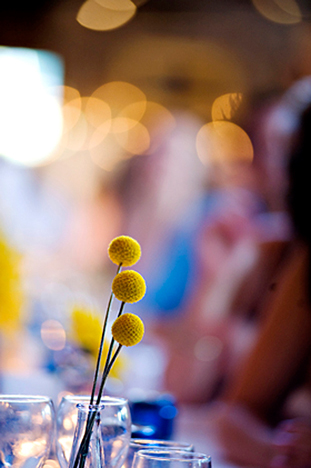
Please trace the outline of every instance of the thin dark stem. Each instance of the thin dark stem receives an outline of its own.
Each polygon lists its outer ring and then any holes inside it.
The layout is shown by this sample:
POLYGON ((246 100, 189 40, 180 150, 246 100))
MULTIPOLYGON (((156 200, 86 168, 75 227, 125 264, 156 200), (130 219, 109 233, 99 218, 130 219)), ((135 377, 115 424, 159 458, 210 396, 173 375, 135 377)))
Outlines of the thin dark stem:
POLYGON ((114 338, 112 338, 110 344, 108 352, 105 366, 102 374, 102 378, 97 398, 96 404, 98 405, 100 401, 100 395, 102 395, 103 387, 102 382, 103 384, 103 377, 105 374, 107 370, 112 353, 114 344, 115 342, 114 338))
POLYGON ((97 403, 98 405, 101 398, 105 383, 109 373, 115 361, 121 350, 122 346, 120 343, 109 363, 104 373, 103 372, 102 381, 100 386, 99 393, 97 399, 97 403))
MULTIPOLYGON (((79 463, 79 468, 84 468, 85 461, 87 454, 88 448, 96 414, 96 412, 88 415, 86 426, 83 438, 80 445, 75 461, 74 468, 77 468, 79 463)), ((115 360, 121 349, 121 345, 120 344, 112 358, 111 357, 115 341, 113 337, 112 337, 106 359, 105 365, 103 370, 101 383, 98 395, 96 402, 96 406, 100 404, 100 399, 101 399, 105 383, 112 366, 114 364, 115 360)), ((125 302, 122 302, 119 311, 117 318, 121 315, 123 311, 125 306, 125 302)), ((96 381, 98 378, 98 369, 97 371, 96 381)), ((95 383, 95 387, 93 384, 93 389, 97 388, 95 383)), ((95 391, 94 389, 93 400, 94 400, 95 391)), ((120 264, 118 270, 121 269, 121 264, 120 264)))
MULTIPOLYGON (((95 372, 93 382, 92 390, 91 394, 90 403, 92 405, 94 401, 94 399, 98 377, 103 349, 106 330, 110 311, 114 295, 112 291, 111 293, 107 308, 103 325, 101 339, 98 355, 97 360, 95 372)), ((122 263, 120 263, 118 267, 116 275, 120 272, 122 267, 122 263)))
POLYGON ((121 315, 123 311, 125 306, 125 302, 122 302, 120 308, 117 318, 121 316, 119 315, 121 315))
POLYGON ((97 412, 95 410, 91 415, 89 419, 90 413, 88 414, 88 418, 87 423, 83 437, 81 441, 79 449, 75 460, 74 467, 74 468, 78 468, 78 463, 80 468, 83 468, 87 454, 89 444, 92 430, 93 426, 96 416, 97 412))
MULTIPOLYGON (((78 451, 75 459, 74 468, 78 467, 83 468, 84 466, 90 440, 91 433, 95 419, 96 411, 94 417, 89 411, 88 415, 85 431, 78 451)), ((90 400, 90 405, 92 405, 94 401, 100 366, 104 344, 106 331, 108 320, 109 315, 111 308, 114 296, 112 291, 108 303, 104 321, 102 329, 102 333, 101 338, 97 359, 92 388, 90 400)), ((108 352, 105 365, 104 370, 109 367, 109 372, 111 368, 107 363, 109 362, 112 350, 112 347, 110 343, 110 353, 108 352)), ((122 263, 119 263, 117 270, 116 275, 120 272, 122 267, 122 263)), ((124 303, 122 303, 120 309, 118 316, 120 316, 122 312, 124 307, 124 303)))
MULTIPOLYGON (((100 397, 98 396, 102 395, 103 389, 104 384, 106 380, 106 377, 104 380, 104 376, 106 375, 108 367, 110 371, 111 367, 109 368, 109 365, 114 345, 115 341, 113 337, 112 337, 107 355, 106 360, 106 361, 102 375, 102 380, 100 386, 98 395, 96 403, 98 405, 100 401, 100 397)), ((122 302, 120 308, 117 318, 121 315, 123 311, 125 306, 125 302, 122 302)))
MULTIPOLYGON (((78 468, 77 467, 79 463, 79 468, 83 468, 84 466, 90 440, 91 435, 97 412, 93 412, 88 420, 87 424, 83 438, 81 442, 79 450, 75 461, 74 468, 78 468)), ((99 405, 100 400, 102 396, 102 392, 107 378, 109 373, 117 358, 121 350, 122 346, 120 343, 109 363, 105 368, 105 370, 103 373, 102 380, 96 404, 99 405)), ((114 342, 113 338, 110 342, 114 342)))

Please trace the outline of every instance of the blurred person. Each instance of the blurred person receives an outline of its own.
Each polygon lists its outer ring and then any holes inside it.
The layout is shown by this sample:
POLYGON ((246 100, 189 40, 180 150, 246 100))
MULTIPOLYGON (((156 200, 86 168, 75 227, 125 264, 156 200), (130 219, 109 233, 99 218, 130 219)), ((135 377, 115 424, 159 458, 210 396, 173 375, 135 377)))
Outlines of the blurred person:
MULTIPOLYGON (((219 361, 223 361, 223 354, 211 363, 212 368, 203 388, 202 373, 206 374, 206 362, 199 361, 193 353, 193 348, 202 337, 202 326, 194 316, 199 315, 206 306, 206 290, 217 289, 230 262, 236 273, 240 267, 239 279, 249 268, 248 261, 238 256, 245 245, 246 255, 253 254, 253 216, 263 210, 262 202, 252 188, 253 182, 253 171, 247 164, 237 163, 225 172, 203 166, 195 152, 195 138, 203 123, 189 114, 176 114, 176 128, 168 135, 155 153, 131 160, 123 185, 125 231, 140 241, 144 255, 139 267, 147 281, 148 293, 142 304, 142 312, 148 311, 145 318, 148 322, 148 334, 163 346, 168 362, 163 387, 175 394, 179 401, 207 399, 207 393, 212 394, 223 374, 219 361), (181 370, 185 366, 194 369, 198 369, 185 384, 179 385, 184 376, 181 370), (193 324, 189 334, 189 322, 193 324), (202 386, 196 385, 199 379, 202 386), (201 394, 196 393, 199 387, 201 394)), ((210 315, 222 317, 213 328, 221 329, 222 341, 226 340, 223 323, 227 321, 226 314, 214 309, 210 315)), ((204 327, 205 332, 212 325, 210 320, 204 327)), ((227 306, 224 302, 221 307, 226 310, 227 306)))
MULTIPOLYGON (((230 354, 233 316, 232 301, 245 277, 252 269, 258 254, 255 236, 254 219, 260 211, 260 204, 255 194, 242 187, 221 187, 206 194, 204 210, 194 224, 177 237, 179 243, 171 244, 173 254, 169 266, 175 258, 174 270, 166 271, 167 277, 156 292, 157 306, 159 308, 157 329, 161 336, 165 336, 168 355, 168 363, 165 374, 165 384, 167 389, 174 393, 179 402, 196 403, 209 401, 222 385, 228 371, 228 351, 230 354), (183 276, 185 286, 183 291, 175 281, 183 276), (189 377, 186 382, 184 378, 185 372, 189 377)), ((186 221, 193 220, 193 216, 187 216, 186 221)))
POLYGON ((267 119, 271 128, 275 107, 274 100, 269 107, 265 108, 262 116, 253 118, 256 133, 255 162, 251 164, 239 161, 209 168, 208 182, 202 194, 186 208, 181 219, 162 254, 162 268, 156 272, 156 280, 149 289, 148 296, 155 316, 155 328, 164 341, 167 355, 167 364, 164 381, 165 389, 171 391, 181 403, 205 403, 218 396, 250 347, 258 331, 258 322, 263 312, 260 306, 266 289, 286 258, 291 236, 291 226, 279 193, 284 184, 283 147, 278 143, 276 148, 269 148, 274 164, 274 168, 278 168, 278 181, 269 192, 268 176, 271 181, 270 167, 264 161, 266 148, 260 148, 264 138, 270 138, 265 127, 267 119), (263 127, 259 136, 258 123, 263 127), (185 380, 185 373, 190 377, 185 380))
POLYGON ((286 192, 289 210, 294 225, 295 233, 286 262, 277 278, 272 284, 265 304, 263 317, 258 337, 251 351, 210 414, 214 419, 218 441, 224 458, 239 464, 270 468, 311 467, 311 286, 311 268, 310 255, 311 239, 310 224, 308 220, 308 207, 311 197, 308 175, 309 159, 311 151, 311 78, 305 78, 292 87, 286 95, 277 113, 286 129, 283 148, 290 151, 284 152, 284 159, 289 158, 289 174, 286 192))

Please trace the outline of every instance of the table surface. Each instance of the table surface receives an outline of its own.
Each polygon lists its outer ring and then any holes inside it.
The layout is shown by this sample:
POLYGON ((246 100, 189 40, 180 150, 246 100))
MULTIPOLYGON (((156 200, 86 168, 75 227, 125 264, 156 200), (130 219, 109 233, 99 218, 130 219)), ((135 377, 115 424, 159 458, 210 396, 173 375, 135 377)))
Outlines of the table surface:
POLYGON ((174 439, 177 440, 192 443, 196 451, 211 455, 213 468, 240 468, 239 465, 233 464, 222 460, 219 448, 217 447, 217 443, 213 435, 213 427, 212 422, 210 419, 212 414, 207 407, 198 405, 194 406, 180 406, 174 433, 174 439))

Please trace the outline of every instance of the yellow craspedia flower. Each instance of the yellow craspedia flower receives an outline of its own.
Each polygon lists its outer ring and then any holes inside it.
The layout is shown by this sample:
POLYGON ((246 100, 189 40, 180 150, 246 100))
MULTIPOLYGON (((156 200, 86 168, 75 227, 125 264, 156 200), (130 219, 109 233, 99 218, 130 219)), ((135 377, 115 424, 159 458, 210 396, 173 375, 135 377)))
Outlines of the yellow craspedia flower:
POLYGON ((113 324, 111 330, 113 338, 120 344, 126 346, 131 346, 135 345, 140 342, 144 334, 144 325, 141 319, 137 315, 130 313, 126 313, 117 318, 113 324))
MULTIPOLYGON (((102 331, 102 319, 99 312, 89 309, 82 305, 76 305, 72 308, 71 315, 71 323, 72 327, 70 337, 77 345, 89 351, 95 359, 97 357, 102 331)), ((123 371, 126 367, 126 358, 121 358, 120 355, 118 359, 114 364, 111 370, 111 376, 120 379, 123 371)), ((105 359, 108 352, 109 346, 108 340, 104 340, 104 344, 101 362, 102 367, 105 363, 105 359)))
POLYGON ((71 313, 72 337, 82 348, 86 349, 94 355, 96 356, 100 342, 101 335, 102 331, 102 320, 98 312, 94 312, 94 311, 87 308, 82 305, 75 305, 72 310, 71 313))
POLYGON ((133 303, 137 302, 142 299, 145 294, 146 290, 146 286, 145 282, 143 278, 138 272, 131 270, 126 270, 116 275, 112 283, 112 291, 117 299, 124 302, 129 303, 133 303))
POLYGON ((141 254, 141 248, 139 243, 134 239, 128 236, 119 236, 111 241, 108 247, 108 255, 111 261, 116 264, 121 264, 126 267, 134 265, 140 258, 141 254))

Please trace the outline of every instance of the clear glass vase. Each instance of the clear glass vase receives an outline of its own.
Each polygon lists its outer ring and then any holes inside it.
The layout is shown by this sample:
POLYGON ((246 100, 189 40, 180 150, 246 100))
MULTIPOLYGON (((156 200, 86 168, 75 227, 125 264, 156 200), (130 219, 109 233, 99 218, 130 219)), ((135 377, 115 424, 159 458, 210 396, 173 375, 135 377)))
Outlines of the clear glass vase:
POLYGON ((69 463, 69 468, 100 468, 105 465, 104 446, 101 435, 100 424, 100 413, 103 408, 102 406, 90 405, 88 406, 78 405, 78 418, 73 440, 72 448, 69 463))
POLYGON ((120 468, 126 457, 129 445, 131 433, 131 418, 127 400, 120 398, 103 397, 99 405, 77 404, 77 416, 72 436, 65 431, 71 411, 69 405, 59 409, 58 416, 57 453, 62 467, 73 468, 120 468), (69 454, 64 443, 64 434, 67 441, 71 440, 71 449, 69 454), (82 460, 78 452, 82 453, 84 459, 82 460), (85 444, 81 449, 81 443, 85 444), (63 410, 67 408, 68 413, 63 410))

